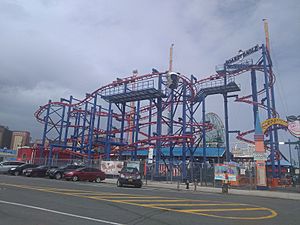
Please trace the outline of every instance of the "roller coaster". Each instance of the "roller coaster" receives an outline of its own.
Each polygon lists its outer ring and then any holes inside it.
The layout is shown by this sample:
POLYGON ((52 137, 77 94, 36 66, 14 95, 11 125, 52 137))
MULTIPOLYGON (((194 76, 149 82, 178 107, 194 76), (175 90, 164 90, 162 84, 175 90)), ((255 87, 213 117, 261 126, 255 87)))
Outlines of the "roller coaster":
MULTIPOLYGON (((71 95, 68 99, 62 98, 58 101, 50 101, 39 108, 35 113, 36 120, 44 125, 42 142, 39 148, 42 154, 46 150, 50 152, 47 156, 49 160, 53 157, 52 152, 54 148, 69 152, 74 155, 85 157, 88 161, 100 157, 107 161, 113 158, 124 159, 129 157, 133 160, 137 160, 139 151, 153 149, 155 158, 155 174, 159 173, 158 168, 161 161, 167 161, 171 169, 175 161, 174 150, 180 151, 181 170, 184 178, 187 174, 186 160, 193 161, 195 152, 200 150, 202 154, 202 160, 206 163, 208 150, 206 140, 206 132, 214 128, 210 122, 206 120, 206 97, 213 95, 222 95, 224 100, 225 142, 225 158, 227 162, 233 158, 230 153, 229 134, 234 132, 229 130, 228 119, 228 99, 234 97, 236 102, 249 104, 253 111, 253 127, 255 126, 256 116, 260 108, 265 109, 267 119, 278 117, 275 107, 274 86, 275 76, 272 70, 272 63, 268 48, 263 44, 243 51, 216 68, 216 74, 198 80, 193 74, 189 77, 180 73, 169 70, 163 72, 153 69, 151 73, 140 75, 136 71, 131 75, 124 78, 119 78, 111 83, 103 86, 91 93, 87 93, 85 99, 77 99, 71 95), (236 81, 244 74, 249 74, 250 71, 252 94, 243 96, 229 94, 241 91, 241 87, 236 81), (256 78, 259 73, 264 77, 264 83, 258 86, 256 78), (47 146, 47 140, 51 140, 51 145, 47 146), (255 56, 255 60, 249 56, 255 56)), ((272 163, 272 176, 276 178, 275 166, 278 137, 277 127, 273 126, 268 132, 270 154, 269 158, 272 163)), ((255 143, 250 136, 254 129, 242 132, 237 132, 236 138, 247 143, 255 143)))

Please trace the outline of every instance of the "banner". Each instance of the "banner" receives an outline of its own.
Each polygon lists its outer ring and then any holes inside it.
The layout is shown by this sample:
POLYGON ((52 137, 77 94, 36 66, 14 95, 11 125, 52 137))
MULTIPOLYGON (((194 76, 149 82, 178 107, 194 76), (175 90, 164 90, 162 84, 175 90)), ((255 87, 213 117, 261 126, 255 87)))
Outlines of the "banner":
POLYGON ((231 181, 235 181, 237 180, 238 170, 236 165, 228 164, 215 164, 215 180, 225 180, 225 175, 224 171, 227 171, 228 176, 228 180, 231 181))
POLYGON ((126 163, 126 167, 130 167, 135 168, 139 171, 140 171, 140 162, 138 161, 129 161, 127 162, 126 163))
POLYGON ((101 161, 101 170, 106 173, 104 174, 111 175, 119 175, 119 170, 120 172, 123 167, 123 162, 121 161, 101 161))

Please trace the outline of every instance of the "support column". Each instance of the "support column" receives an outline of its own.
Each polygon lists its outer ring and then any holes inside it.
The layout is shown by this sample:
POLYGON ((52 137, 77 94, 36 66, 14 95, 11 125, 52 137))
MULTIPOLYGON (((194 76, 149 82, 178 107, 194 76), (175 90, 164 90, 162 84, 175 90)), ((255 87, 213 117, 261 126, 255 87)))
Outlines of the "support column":
POLYGON ((257 89, 256 72, 253 68, 251 71, 251 78, 252 94, 252 101, 254 102, 253 106, 253 110, 254 126, 254 130, 256 126, 256 118, 258 111, 258 105, 256 103, 258 102, 257 89))
POLYGON ((110 139, 111 131, 111 125, 110 121, 111 123, 112 112, 111 107, 112 109, 112 104, 113 103, 109 102, 109 106, 107 120, 106 138, 105 141, 105 158, 106 160, 110 160, 110 145, 111 137, 110 139))
MULTIPOLYGON (((186 134, 186 104, 187 100, 186 95, 186 85, 183 85, 182 90, 183 99, 182 117, 182 135, 185 136, 186 134)), ((182 151, 182 175, 183 179, 185 179, 187 178, 186 161, 186 138, 183 138, 182 151)))
MULTIPOLYGON (((206 163, 206 129, 204 125, 203 130, 202 136, 203 144, 203 162, 206 163)), ((205 126, 206 121, 205 114, 205 97, 202 102, 202 122, 205 126)))
POLYGON ((70 97, 68 109, 67 116, 66 126, 65 133, 64 142, 64 146, 67 146, 68 130, 70 125, 70 114, 72 106, 72 101, 73 97, 71 95, 70 97))
MULTIPOLYGON (((223 92, 224 101, 224 105, 225 123, 225 150, 226 162, 230 162, 231 159, 230 154, 230 150, 229 135, 229 131, 228 114, 228 101, 227 92, 225 92, 224 94, 223 92)), ((224 80, 224 85, 226 89, 227 83, 227 76, 225 71, 224 80)))
POLYGON ((81 137, 81 147, 80 152, 81 154, 84 147, 84 145, 85 139, 84 141, 85 136, 86 122, 87 118, 85 117, 87 117, 88 109, 88 102, 86 102, 85 105, 85 111, 83 121, 83 123, 81 137))
MULTIPOLYGON (((171 89, 170 96, 170 115, 169 120, 170 118, 169 127, 169 132, 168 132, 170 136, 173 135, 174 130, 173 132, 174 113, 174 91, 175 90, 171 89)), ((173 175, 173 171, 174 157, 173 150, 174 148, 173 143, 171 140, 169 143, 169 152, 170 154, 169 165, 171 180, 172 180, 173 175)))
MULTIPOLYGON (((155 176, 159 176, 159 168, 161 149, 161 140, 162 122, 162 97, 158 97, 157 100, 157 135, 156 146, 155 163, 155 176)), ((160 73, 158 83, 158 90, 161 91, 162 91, 162 76, 160 73)))
POLYGON ((64 125, 65 110, 65 105, 63 105, 63 107, 61 119, 60 129, 59 136, 59 144, 61 144, 62 138, 63 129, 64 125))
MULTIPOLYGON (((262 45, 263 66, 264 70, 264 75, 265 83, 264 85, 266 93, 267 103, 267 111, 268 119, 271 119, 272 117, 271 107, 269 89, 269 82, 267 66, 266 59, 266 49, 264 45, 262 45)), ((275 171, 275 164, 274 155, 275 157, 274 147, 273 132, 269 132, 270 142, 270 147, 271 151, 270 158, 271 156, 272 174, 272 178, 276 178, 277 177, 275 171)))
POLYGON ((135 142, 136 142, 134 154, 134 161, 138 160, 137 159, 137 146, 138 148, 137 144, 138 140, 139 128, 139 121, 140 113, 139 115, 140 109, 140 101, 137 102, 136 113, 136 126, 135 131, 136 129, 135 134, 135 142))

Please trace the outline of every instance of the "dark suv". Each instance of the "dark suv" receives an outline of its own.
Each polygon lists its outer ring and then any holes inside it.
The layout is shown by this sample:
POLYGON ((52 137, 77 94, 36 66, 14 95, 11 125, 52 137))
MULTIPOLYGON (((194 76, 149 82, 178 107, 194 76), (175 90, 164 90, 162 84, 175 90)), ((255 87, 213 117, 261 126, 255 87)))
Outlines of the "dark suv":
POLYGON ((49 178, 53 179, 54 178, 58 180, 62 178, 64 174, 64 173, 76 170, 76 169, 84 167, 85 166, 81 165, 80 165, 71 164, 67 165, 57 168, 50 169, 47 173, 49 176, 49 178))
POLYGON ((140 188, 142 187, 142 183, 141 176, 137 168, 131 167, 123 167, 120 173, 119 177, 117 181, 117 185, 118 187, 122 187, 124 185, 133 185, 136 187, 140 188))

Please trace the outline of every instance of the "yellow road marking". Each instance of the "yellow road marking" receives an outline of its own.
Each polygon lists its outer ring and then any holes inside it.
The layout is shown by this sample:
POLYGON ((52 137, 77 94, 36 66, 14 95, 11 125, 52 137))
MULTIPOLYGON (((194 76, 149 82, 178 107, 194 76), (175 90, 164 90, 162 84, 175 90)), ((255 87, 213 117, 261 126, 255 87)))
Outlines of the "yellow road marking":
POLYGON ((81 195, 92 196, 105 196, 103 197, 107 196, 111 196, 118 197, 116 196, 124 197, 129 196, 129 197, 133 195, 121 194, 119 194, 115 193, 117 194, 111 193, 92 193, 94 192, 88 193, 75 192, 71 192, 69 193, 81 195))
POLYGON ((202 200, 198 200, 182 199, 160 199, 154 200, 156 199, 146 199, 144 200, 138 199, 134 200, 126 200, 126 202, 212 202, 210 201, 202 200))
POLYGON ((197 209, 185 210, 181 210, 179 211, 186 212, 217 212, 234 211, 263 211, 267 210, 267 208, 261 207, 258 207, 254 208, 224 208, 218 209, 220 208, 216 209, 197 209))
MULTIPOLYGON (((258 217, 255 216, 251 217, 245 217, 223 216, 219 216, 219 215, 203 213, 203 211, 195 209, 191 210, 184 210, 167 208, 163 207, 155 206, 155 204, 139 204, 134 202, 142 201, 147 202, 152 200, 148 199, 143 200, 139 199, 132 200, 120 199, 120 200, 112 198, 113 199, 104 198, 100 198, 96 194, 96 197, 92 196, 80 195, 75 194, 82 190, 77 190, 73 192, 64 192, 58 191, 59 189, 50 188, 42 187, 37 187, 22 185, 9 184, 5 183, 0 183, 0 185, 4 185, 40 191, 52 193, 72 196, 77 197, 92 199, 110 202, 127 204, 142 207, 174 212, 185 213, 210 217, 239 220, 257 220, 268 219, 273 218, 277 216, 277 214, 274 210, 267 208, 258 207, 254 208, 250 208, 248 210, 244 210, 248 208, 244 208, 243 211, 249 211, 249 210, 253 211, 265 211, 270 213, 270 215, 258 217)), ((154 201, 158 202, 163 201, 167 201, 174 200, 174 202, 185 201, 185 202, 198 201, 204 201, 202 200, 178 199, 163 199, 159 200, 159 198, 165 198, 160 196, 135 196, 138 198, 148 198, 146 197, 156 198, 154 201)), ((241 211, 241 210, 234 209, 230 211, 241 211)), ((243 205, 254 206, 256 205, 245 204, 243 205)), ((208 202, 217 202, 215 201, 205 201, 208 202)), ((221 211, 226 209, 218 209, 221 211)), ((92 191, 88 193, 93 193, 92 191)), ((215 208, 211 210, 216 210, 215 208)), ((226 211, 229 211, 227 208, 226 211)), ((68 190, 70 189, 65 189, 68 190)), ((96 193, 98 192, 93 192, 96 193)))
POLYGON ((173 206, 232 206, 245 205, 247 204, 231 203, 226 203, 220 204, 210 203, 204 204, 200 203, 196 204, 183 203, 181 204, 142 204, 142 206, 166 206, 164 207, 173 206))
POLYGON ((133 199, 141 199, 139 198, 148 199, 155 199, 153 198, 157 199, 158 198, 165 199, 165 197, 149 196, 136 196, 130 195, 132 196, 108 196, 103 198, 106 199, 113 199, 118 198, 133 199))

